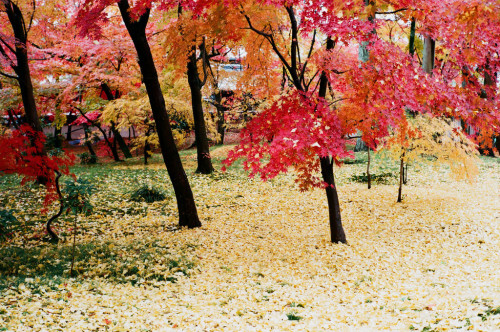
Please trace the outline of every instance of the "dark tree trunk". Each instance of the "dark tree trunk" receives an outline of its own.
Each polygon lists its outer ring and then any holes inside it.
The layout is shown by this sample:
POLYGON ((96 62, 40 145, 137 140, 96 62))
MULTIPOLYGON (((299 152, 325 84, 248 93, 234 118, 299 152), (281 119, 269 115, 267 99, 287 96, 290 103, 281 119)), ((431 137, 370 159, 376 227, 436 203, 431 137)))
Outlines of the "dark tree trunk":
POLYGON ((333 243, 347 243, 345 233, 342 225, 339 201, 337 190, 335 183, 333 171, 333 161, 331 161, 329 157, 321 157, 320 159, 322 176, 323 176, 323 181, 328 185, 325 189, 327 197, 329 214, 330 225, 331 241, 333 243))
POLYGON ((403 153, 400 160, 400 175, 399 180, 398 197, 397 202, 402 202, 402 188, 404 180, 404 151, 403 153))
MULTIPOLYGON (((132 158, 132 155, 127 145, 116 126, 115 122, 111 120, 111 129, 115 140, 118 144, 123 153, 125 158, 132 158)), ((115 100, 115 97, 112 92, 110 88, 106 83, 101 83, 101 87, 109 101, 114 100, 115 100)))
POLYGON ((172 182, 177 200, 179 215, 179 225, 192 228, 201 226, 190 185, 177 150, 171 129, 168 115, 166 109, 165 104, 153 58, 147 39, 145 31, 149 15, 149 9, 136 21, 132 20, 129 12, 130 8, 128 0, 119 0, 118 5, 124 22, 135 46, 138 55, 139 61, 138 61, 147 91, 156 125, 161 150, 166 167, 172 182))
MULTIPOLYGON (((481 96, 483 98, 489 98, 494 99, 495 95, 494 89, 487 89, 495 86, 497 79, 496 73, 492 73, 489 64, 489 58, 486 65, 484 69, 484 84, 485 88, 481 96), (488 92, 491 92, 489 96, 488 92)), ((490 156, 494 156, 494 152, 493 148, 495 148, 500 155, 500 134, 499 136, 493 137, 492 148, 488 150, 490 156)))
POLYGON ((149 137, 152 129, 150 126, 147 131, 145 135, 146 137, 144 148, 144 165, 147 165, 148 163, 149 152, 151 148, 149 142, 149 137))
POLYGON ((47 232, 51 238, 51 240, 50 241, 54 243, 58 243, 59 239, 58 235, 53 231, 52 226, 52 222, 53 222, 62 214, 64 207, 63 197, 61 192, 60 190, 59 181, 62 174, 58 171, 56 171, 55 186, 56 184, 56 191, 58 195, 60 206, 58 212, 47 221, 46 228, 47 232))
POLYGON ((67 141, 71 141, 72 139, 72 127, 73 126, 69 125, 67 127, 66 139, 67 141))
POLYGON ((19 130, 19 124, 20 126, 19 119, 13 113, 11 110, 7 110, 7 113, 9 117, 9 120, 7 126, 14 126, 15 129, 19 130))
POLYGON ((223 145, 224 143, 225 129, 225 120, 224 116, 225 112, 225 108, 223 104, 222 103, 222 93, 219 89, 215 95, 215 105, 217 112, 217 131, 219 135, 219 138, 217 142, 217 145, 223 145))
POLYGON ((188 82, 190 87, 194 122, 195 137, 197 152, 198 167, 197 168, 196 173, 207 174, 211 174, 214 170, 212 165, 207 135, 203 109, 201 87, 202 89, 202 84, 200 80, 197 65, 196 52, 196 48, 193 46, 188 60, 187 69, 188 82))
MULTIPOLYGON (((348 243, 347 242, 341 219, 340 207, 337 190, 335 183, 333 171, 333 161, 328 157, 320 157, 321 172, 323 179, 327 186, 325 189, 327 197, 328 206, 331 237, 331 242, 334 243, 348 243)), ((323 72, 320 78, 320 83, 318 96, 325 99, 328 85, 328 79, 325 73, 323 72)), ((326 45, 327 50, 333 49, 335 43, 329 37, 326 45)))
POLYGON ((41 123, 37 112, 34 95, 34 91, 31 78, 28 60, 27 47, 27 33, 22 13, 16 4, 10 1, 5 4, 5 9, 12 27, 16 41, 15 47, 17 63, 13 68, 17 76, 17 80, 19 84, 27 123, 36 131, 41 132, 42 130, 41 123))
POLYGON ((61 129, 56 126, 54 128, 54 147, 57 148, 61 148, 62 146, 62 140, 61 133, 61 129))
MULTIPOLYGON (((20 89, 27 123, 37 132, 43 133, 35 102, 34 93, 30 72, 27 49, 27 33, 26 26, 22 12, 16 4, 12 1, 4 2, 5 12, 6 12, 16 39, 15 46, 15 52, 17 63, 11 67, 16 74, 20 89)), ((47 184, 48 179, 42 176, 37 176, 37 182, 44 185, 47 184)), ((44 157, 47 153, 43 147, 42 150, 36 153, 44 157)))
POLYGON ((85 144, 87 148, 89 151, 90 155, 97 159, 96 153, 95 152, 92 146, 92 143, 89 138, 89 129, 87 125, 83 125, 84 129, 85 140, 85 144))
POLYGON ((114 144, 110 141, 110 137, 107 135, 105 130, 95 121, 94 122, 89 119, 82 110, 79 110, 80 113, 91 125, 96 127, 102 134, 106 143, 106 144, 109 148, 111 150, 114 161, 121 161, 119 157, 118 152, 116 148, 116 144, 114 144))
POLYGON ((368 185, 368 189, 371 189, 371 179, 370 168, 371 158, 370 149, 368 149, 368 154, 367 171, 367 177, 368 185))
MULTIPOLYGON (((121 161, 116 147, 116 143, 114 141, 113 144, 110 140, 110 137, 109 137, 106 135, 104 130, 101 130, 104 136, 104 138, 107 144, 111 151, 114 161, 121 161)), ((97 127, 100 128, 100 126, 97 127)))
POLYGON ((150 146, 149 142, 146 141, 144 147, 144 165, 148 165, 148 160, 150 148, 150 146))

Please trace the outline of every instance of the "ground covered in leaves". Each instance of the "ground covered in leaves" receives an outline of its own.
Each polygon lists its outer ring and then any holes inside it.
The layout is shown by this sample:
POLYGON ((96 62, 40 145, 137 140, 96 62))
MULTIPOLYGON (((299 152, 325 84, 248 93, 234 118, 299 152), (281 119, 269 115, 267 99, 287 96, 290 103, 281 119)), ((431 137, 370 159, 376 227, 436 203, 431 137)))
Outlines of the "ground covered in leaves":
MULTIPOLYGON (((451 180, 447 170, 410 166, 403 204, 397 202, 396 163, 375 157, 374 174, 390 174, 369 190, 362 181, 365 168, 364 155, 336 171, 344 223, 349 245, 330 244, 325 196, 321 190, 302 193, 296 190, 291 174, 266 183, 250 178, 237 166, 227 172, 206 176, 193 174, 196 164, 194 150, 182 154, 204 226, 194 230, 177 228, 175 199, 164 168, 156 155, 153 165, 144 168, 139 161, 73 168, 76 174, 93 182, 98 189, 92 198, 95 209, 92 215, 78 219, 76 267, 78 277, 68 277, 73 216, 64 216, 55 223, 62 240, 57 246, 44 241, 43 221, 48 217, 40 215, 41 193, 36 187, 20 187, 15 177, 0 177, 0 204, 14 209, 22 224, 13 239, 0 245, 0 330, 13 331, 61 330, 68 331, 264 331, 401 330, 436 331, 453 329, 494 331, 500 329, 500 163, 496 158, 483 158, 477 183, 471 184, 451 180), (133 192, 143 186, 154 187, 166 196, 164 200, 150 203, 133 200, 133 192)), ((214 149, 212 154, 217 166, 229 147, 214 149)))

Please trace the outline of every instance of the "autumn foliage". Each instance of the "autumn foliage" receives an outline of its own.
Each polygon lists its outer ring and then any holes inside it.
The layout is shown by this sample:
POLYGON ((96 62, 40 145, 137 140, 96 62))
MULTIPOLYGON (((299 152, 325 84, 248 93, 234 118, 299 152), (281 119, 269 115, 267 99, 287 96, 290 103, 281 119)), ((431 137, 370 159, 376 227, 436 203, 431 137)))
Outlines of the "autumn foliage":
POLYGON ((45 199, 45 204, 48 204, 54 200, 59 198, 56 191, 56 177, 58 172, 68 175, 70 174, 69 167, 74 164, 75 159, 74 155, 64 153, 64 151, 53 155, 40 153, 46 148, 44 146, 46 139, 45 135, 35 131, 27 125, 22 125, 18 130, 14 130, 7 134, 0 136, 0 173, 7 174, 16 174, 22 177, 22 184, 42 178, 44 179, 47 192, 45 199))

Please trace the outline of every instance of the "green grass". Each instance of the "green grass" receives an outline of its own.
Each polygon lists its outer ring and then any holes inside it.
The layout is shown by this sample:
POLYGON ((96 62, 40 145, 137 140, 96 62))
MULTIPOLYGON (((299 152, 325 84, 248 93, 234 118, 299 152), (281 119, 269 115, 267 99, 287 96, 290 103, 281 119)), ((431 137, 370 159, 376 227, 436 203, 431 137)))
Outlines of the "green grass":
MULTIPOLYGON (((75 259, 76 271, 81 278, 105 278, 116 283, 130 283, 135 284, 142 278, 144 282, 153 281, 176 281, 178 275, 189 276, 191 270, 195 267, 195 263, 185 256, 193 249, 185 247, 181 253, 162 246, 159 242, 148 243, 136 241, 129 244, 118 244, 111 242, 94 242, 77 245, 75 259)), ((40 246, 31 248, 9 247, 0 248, 0 256, 5 258, 0 262, 0 290, 10 285, 18 283, 27 278, 43 278, 49 280, 68 277, 71 260, 71 245, 59 246, 40 246)))

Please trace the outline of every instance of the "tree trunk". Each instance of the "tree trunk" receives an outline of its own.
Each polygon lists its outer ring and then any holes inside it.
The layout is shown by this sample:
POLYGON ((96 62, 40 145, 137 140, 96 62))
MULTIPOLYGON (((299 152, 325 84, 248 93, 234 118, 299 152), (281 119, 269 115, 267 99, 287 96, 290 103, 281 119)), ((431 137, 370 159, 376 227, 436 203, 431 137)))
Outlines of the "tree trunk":
POLYGON ((130 8, 128 0, 120 0, 118 3, 122 18, 135 46, 139 60, 139 64, 150 102, 157 129, 161 150, 166 167, 173 185, 177 201, 179 216, 179 225, 191 228, 202 226, 197 213, 192 191, 175 144, 165 104, 153 58, 147 39, 145 31, 149 15, 149 9, 136 21, 132 20, 129 13, 130 8))
POLYGON ((219 90, 215 93, 215 105, 217 112, 217 131, 219 135, 219 139, 217 141, 217 145, 223 145, 224 143, 225 129, 225 117, 224 119, 225 108, 222 104, 222 92, 223 91, 219 90))
MULTIPOLYGON (((36 131, 43 134, 43 132, 37 110, 34 95, 34 91, 31 78, 27 50, 27 31, 22 12, 14 2, 10 1, 4 2, 5 12, 6 12, 16 39, 15 46, 15 52, 17 63, 11 67, 16 74, 20 89, 27 123, 36 131)), ((47 184, 48 179, 43 176, 37 176, 37 182, 44 185, 47 184)), ((37 155, 45 156, 46 154, 45 148, 42 148, 41 151, 37 151, 37 155)), ((30 142, 34 146, 35 142, 30 142)))
POLYGON ((341 218, 340 207, 337 190, 335 183, 333 171, 333 161, 331 161, 329 157, 321 157, 320 159, 322 176, 323 176, 323 181, 328 185, 325 189, 327 197, 329 214, 330 225, 331 241, 333 243, 347 243, 345 233, 342 225, 341 218))
POLYGON ((61 148, 62 146, 62 140, 61 133, 61 129, 57 127, 57 124, 54 128, 54 147, 57 148, 61 148))
POLYGON ((435 41, 430 37, 425 37, 424 42, 423 57, 423 61, 422 66, 425 72, 431 75, 434 68, 435 48, 435 41))
POLYGON ((57 234, 53 231, 52 226, 52 222, 53 222, 62 214, 64 207, 63 197, 61 192, 60 189, 59 183, 60 177, 63 175, 58 171, 56 171, 55 186, 56 184, 56 192, 57 192, 60 205, 58 212, 47 221, 46 228, 48 234, 50 235, 51 239, 50 241, 53 243, 57 243, 59 242, 59 238, 57 234))
MULTIPOLYGON (((488 58, 486 65, 484 69, 484 84, 485 88, 484 90, 484 94, 481 95, 482 98, 487 98, 494 99, 495 97, 495 92, 494 88, 489 91, 493 93, 490 95, 488 95, 488 88, 490 87, 494 87, 496 83, 497 79, 497 74, 490 71, 489 60, 488 58)), ((493 148, 495 148, 500 155, 500 135, 497 136, 492 138, 492 147, 489 152, 489 155, 494 156, 494 152, 493 148)))
POLYGON ((98 121, 92 121, 87 117, 83 111, 79 109, 80 114, 93 126, 97 128, 102 134, 106 143, 106 144, 109 148, 111 150, 114 161, 121 161, 118 154, 116 147, 116 144, 114 144, 110 141, 110 137, 106 134, 106 131, 96 122, 98 121))
MULTIPOLYGON (((369 61, 370 56, 368 48, 369 42, 365 41, 360 42, 358 50, 358 61, 365 63, 369 61)), ((361 136, 356 139, 356 144, 353 152, 369 151, 368 147, 362 139, 362 132, 357 131, 357 136, 361 136)), ((375 5, 374 1, 370 0, 365 0, 364 2, 365 6, 375 5)), ((375 19, 374 14, 369 14, 368 19, 371 23, 375 19)), ((376 34, 375 28, 371 33, 376 34)))
POLYGON ((370 149, 368 149, 368 154, 367 171, 367 177, 368 185, 368 189, 371 189, 371 179, 370 168, 371 158, 370 149))
POLYGON ((191 53, 188 60, 187 69, 188 82, 190 87, 194 122, 195 137, 197 152, 198 168, 197 166, 196 173, 207 174, 211 174, 214 170, 212 165, 207 135, 203 109, 201 88, 202 86, 199 76, 197 65, 196 52, 196 48, 194 45, 191 49, 191 53))
POLYGON ((16 40, 15 47, 17 63, 13 68, 16 74, 20 89, 27 122, 33 129, 39 132, 42 132, 41 123, 37 112, 34 95, 34 91, 31 78, 28 60, 27 47, 27 33, 22 13, 17 5, 12 2, 7 2, 5 5, 5 9, 12 27, 16 40))
POLYGON ((72 127, 73 126, 69 125, 67 127, 66 139, 67 141, 71 141, 72 139, 72 127))
POLYGON ((85 138, 85 144, 88 149, 91 156, 94 157, 97 161, 97 157, 95 152, 92 146, 92 142, 89 139, 89 129, 87 125, 83 125, 85 138))
MULTIPOLYGON (((329 216, 331 239, 331 243, 347 243, 345 233, 342 225, 340 207, 337 190, 335 183, 333 171, 333 161, 328 157, 320 157, 321 172, 323 179, 327 186, 325 189, 327 197, 329 216)), ((322 72, 320 79, 320 83, 318 95, 320 97, 325 99, 328 85, 328 79, 325 72, 322 72)), ((334 43, 332 39, 328 37, 326 48, 328 50, 333 49, 334 43)))
POLYGON ((146 140, 145 139, 144 150, 144 165, 147 165, 148 163, 149 152, 151 148, 149 142, 149 138, 151 131, 151 126, 150 126, 145 134, 146 140))
MULTIPOLYGON (((132 154, 131 154, 130 150, 124 140, 119 131, 116 127, 116 123, 113 121, 111 121, 111 129, 113 133, 114 138, 120 147, 123 153, 125 158, 132 158, 132 154)), ((106 83, 102 83, 101 86, 102 89, 106 95, 106 96, 110 101, 116 99, 112 92, 110 88, 106 83)))
POLYGON ((400 160, 400 173, 399 182, 398 197, 397 202, 402 202, 402 188, 404 180, 404 151, 403 153, 400 160))

